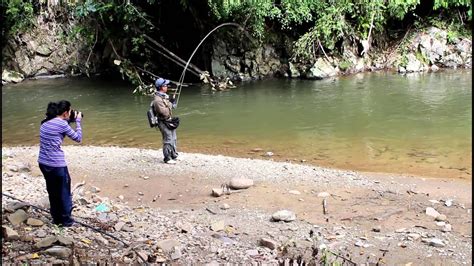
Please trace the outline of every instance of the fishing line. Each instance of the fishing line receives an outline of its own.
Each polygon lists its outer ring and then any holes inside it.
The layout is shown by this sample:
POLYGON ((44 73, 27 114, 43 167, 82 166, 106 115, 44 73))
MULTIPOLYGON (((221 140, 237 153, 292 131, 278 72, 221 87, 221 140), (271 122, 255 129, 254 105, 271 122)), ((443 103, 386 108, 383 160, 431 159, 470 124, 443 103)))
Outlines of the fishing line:
POLYGON ((178 82, 178 86, 176 90, 173 95, 174 96, 172 97, 176 99, 176 106, 177 108, 181 92, 182 86, 187 68, 190 63, 191 60, 198 49, 201 45, 207 38, 208 36, 218 29, 224 26, 235 26, 244 31, 245 34, 250 38, 244 28, 240 25, 236 23, 230 22, 227 23, 224 23, 219 25, 209 32, 201 41, 197 46, 191 55, 187 62, 185 66, 178 82), (177 98, 176 98, 176 94, 178 94, 177 98))

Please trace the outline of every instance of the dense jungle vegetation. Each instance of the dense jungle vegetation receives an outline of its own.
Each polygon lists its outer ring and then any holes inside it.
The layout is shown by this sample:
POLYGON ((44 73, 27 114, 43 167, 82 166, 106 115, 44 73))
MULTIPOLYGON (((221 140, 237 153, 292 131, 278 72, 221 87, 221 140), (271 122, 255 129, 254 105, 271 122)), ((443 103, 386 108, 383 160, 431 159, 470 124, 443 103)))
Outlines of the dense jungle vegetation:
MULTIPOLYGON (((138 85, 142 82, 139 73, 152 73, 157 72, 180 73, 183 68, 176 64, 169 63, 163 50, 157 49, 164 47, 186 60, 199 42, 208 32, 218 25, 225 22, 235 22, 243 26, 253 38, 248 44, 257 46, 263 43, 281 42, 290 49, 288 57, 300 61, 310 61, 325 54, 337 54, 344 40, 359 45, 364 52, 368 53, 373 41, 383 35, 394 39, 401 38, 408 28, 420 28, 433 25, 449 30, 449 37, 453 38, 459 35, 470 35, 472 19, 472 6, 469 0, 280 0, 212 0, 202 1, 182 0, 178 1, 136 0, 59 1, 43 0, 2 0, 2 9, 4 21, 2 29, 2 48, 7 41, 32 28, 38 23, 36 19, 40 14, 47 20, 54 20, 68 26, 64 32, 65 41, 85 41, 92 52, 101 52, 107 46, 112 47, 113 54, 103 62, 104 66, 119 67, 122 74, 138 85)), ((209 69, 209 55, 211 48, 209 41, 202 48, 193 63, 205 69, 209 69)), ((236 28, 223 28, 222 31, 230 32, 235 36, 236 28)), ((85 73, 89 66, 85 63, 85 73)))

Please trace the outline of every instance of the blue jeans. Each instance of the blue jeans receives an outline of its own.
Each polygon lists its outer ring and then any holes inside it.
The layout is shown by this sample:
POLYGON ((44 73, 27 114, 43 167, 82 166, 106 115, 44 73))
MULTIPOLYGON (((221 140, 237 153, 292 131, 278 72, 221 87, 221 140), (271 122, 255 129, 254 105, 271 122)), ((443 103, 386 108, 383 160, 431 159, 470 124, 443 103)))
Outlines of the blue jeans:
POLYGON ((74 221, 71 216, 72 208, 71 180, 67 167, 53 167, 39 164, 40 169, 44 176, 46 181, 46 185, 49 197, 50 206, 50 210, 53 220, 53 224, 60 224, 64 226, 71 226, 74 221))

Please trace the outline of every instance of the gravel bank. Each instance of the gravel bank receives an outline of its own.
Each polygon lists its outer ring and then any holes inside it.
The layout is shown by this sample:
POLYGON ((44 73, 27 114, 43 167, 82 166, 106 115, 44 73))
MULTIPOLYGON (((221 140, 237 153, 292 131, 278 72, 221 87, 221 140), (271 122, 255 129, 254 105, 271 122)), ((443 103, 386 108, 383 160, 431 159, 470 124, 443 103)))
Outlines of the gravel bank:
MULTIPOLYGON (((161 150, 110 147, 64 146, 74 185, 86 180, 74 193, 75 215, 82 221, 98 227, 123 240, 125 244, 81 226, 60 230, 50 224, 49 216, 30 208, 26 208, 26 217, 42 220, 42 225, 31 225, 25 220, 14 225, 8 217, 20 209, 12 206, 13 201, 4 196, 2 203, 4 231, 13 229, 19 236, 3 235, 3 263, 54 263, 117 262, 121 263, 142 262, 140 256, 151 262, 173 262, 178 264, 253 263, 279 264, 285 260, 300 258, 306 261, 343 261, 336 253, 355 263, 417 264, 472 264, 471 196, 466 185, 442 181, 384 175, 375 175, 266 160, 247 159, 186 153, 179 155, 183 159, 176 165, 163 165, 161 150), (211 189, 228 182, 233 178, 247 178, 255 181, 255 186, 237 193, 214 198, 210 195, 211 189), (271 219, 273 211, 287 209, 297 214, 297 220, 290 222, 276 222, 271 219), (73 244, 64 241, 38 247, 38 243, 57 235, 67 237, 73 244), (446 217, 436 217, 439 221, 425 213, 427 207, 432 207, 446 217), (323 215, 321 201, 327 200, 330 212, 323 215), (100 204, 105 204, 107 211, 96 210, 100 204)), ((39 206, 47 207, 45 183, 36 163, 38 147, 2 147, 2 192, 39 206)))

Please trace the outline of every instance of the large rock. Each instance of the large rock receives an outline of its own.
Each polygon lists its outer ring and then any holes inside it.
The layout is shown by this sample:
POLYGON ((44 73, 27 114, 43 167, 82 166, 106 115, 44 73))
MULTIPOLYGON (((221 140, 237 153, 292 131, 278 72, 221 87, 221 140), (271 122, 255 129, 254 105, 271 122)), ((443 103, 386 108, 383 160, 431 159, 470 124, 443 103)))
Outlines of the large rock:
POLYGON ((442 64, 446 67, 451 68, 455 68, 460 67, 464 64, 463 60, 460 55, 456 54, 458 53, 453 53, 446 56, 441 59, 441 64, 442 64))
POLYGON ((317 79, 321 79, 337 75, 339 70, 335 68, 323 58, 318 58, 317 60, 309 70, 306 75, 307 78, 317 79))
POLYGON ((244 178, 232 178, 229 183, 229 187, 232 189, 246 189, 254 185, 254 181, 252 179, 244 178))
POLYGON ((407 72, 419 72, 424 70, 424 66, 422 62, 418 60, 414 54, 411 53, 407 55, 408 62, 405 68, 407 72))
POLYGON ((9 82, 17 83, 23 81, 24 77, 22 74, 14 71, 11 71, 4 69, 2 73, 2 81, 9 82))

